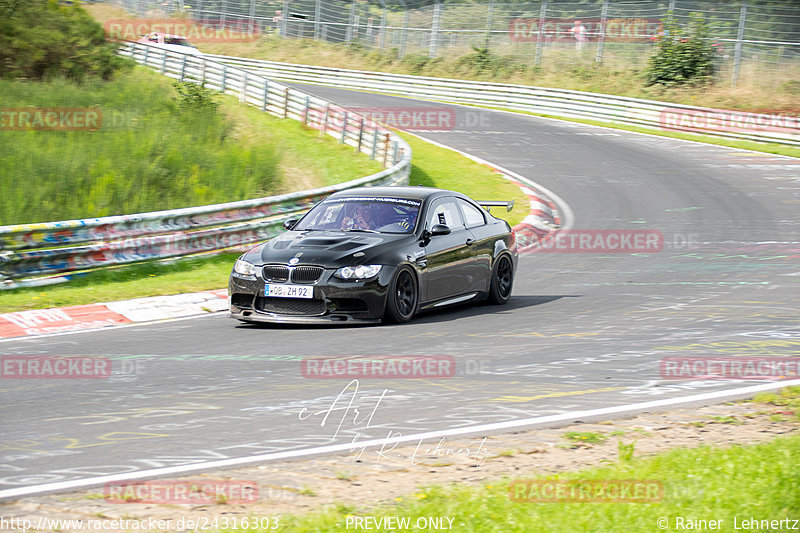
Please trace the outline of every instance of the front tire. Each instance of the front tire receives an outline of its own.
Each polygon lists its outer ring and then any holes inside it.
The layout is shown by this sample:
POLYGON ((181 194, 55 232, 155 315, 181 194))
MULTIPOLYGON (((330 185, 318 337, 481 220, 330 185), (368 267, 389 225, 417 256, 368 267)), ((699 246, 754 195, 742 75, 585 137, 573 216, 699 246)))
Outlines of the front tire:
POLYGON ((513 264, 510 258, 506 253, 497 258, 493 269, 489 294, 489 301, 493 304, 504 304, 508 302, 512 292, 514 272, 513 271, 513 264))
POLYGON ((388 292, 385 313, 383 318, 385 322, 401 323, 410 321, 417 311, 418 301, 418 286, 416 278, 409 268, 400 268, 394 277, 388 292))

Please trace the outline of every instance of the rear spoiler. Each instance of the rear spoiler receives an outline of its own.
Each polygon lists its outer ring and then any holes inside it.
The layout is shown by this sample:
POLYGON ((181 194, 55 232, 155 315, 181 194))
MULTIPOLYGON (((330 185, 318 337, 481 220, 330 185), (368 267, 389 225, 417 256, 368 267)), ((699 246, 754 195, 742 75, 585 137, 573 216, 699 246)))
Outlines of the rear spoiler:
POLYGON ((505 207, 507 212, 509 212, 513 209, 515 201, 513 200, 507 202, 501 201, 481 201, 477 202, 480 206, 484 207, 489 212, 491 207, 505 207))

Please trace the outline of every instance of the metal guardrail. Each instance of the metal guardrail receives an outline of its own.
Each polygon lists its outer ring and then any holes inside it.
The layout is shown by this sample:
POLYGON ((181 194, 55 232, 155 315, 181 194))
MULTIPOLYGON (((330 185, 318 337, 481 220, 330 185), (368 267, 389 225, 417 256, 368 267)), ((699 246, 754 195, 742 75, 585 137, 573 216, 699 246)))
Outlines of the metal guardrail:
POLYGON ((265 240, 278 233, 284 219, 303 211, 333 192, 358 186, 407 184, 411 166, 412 149, 401 137, 358 114, 259 75, 200 56, 182 54, 139 43, 132 43, 121 53, 174 79, 203 83, 206 87, 239 96, 240 100, 276 116, 298 120, 373 158, 382 162, 385 169, 375 174, 333 186, 269 197, 221 204, 129 215, 21 225, 0 226, 0 289, 40 283, 28 278, 159 258, 165 258, 221 249, 265 240))
POLYGON ((800 118, 796 117, 722 110, 586 92, 529 86, 417 76, 303 65, 216 55, 207 55, 226 64, 282 80, 402 95, 438 101, 503 108, 569 118, 577 118, 717 136, 740 140, 747 140, 800 146, 800 118))

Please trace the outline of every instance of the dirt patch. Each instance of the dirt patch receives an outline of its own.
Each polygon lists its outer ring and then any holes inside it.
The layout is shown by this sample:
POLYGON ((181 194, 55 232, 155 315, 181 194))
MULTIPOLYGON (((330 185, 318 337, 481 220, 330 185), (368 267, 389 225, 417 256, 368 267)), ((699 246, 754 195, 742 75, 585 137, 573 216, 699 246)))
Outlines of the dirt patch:
MULTIPOLYGON (((174 525, 181 517, 211 520, 217 517, 275 516, 279 514, 303 514, 336 503, 351 506, 355 512, 362 512, 381 504, 392 504, 414 496, 425 486, 454 484, 478 486, 503 479, 579 470, 617 460, 619 443, 635 443, 635 457, 642 457, 681 447, 746 445, 759 443, 800 430, 800 422, 797 417, 774 406, 750 403, 737 403, 643 414, 625 419, 588 423, 579 423, 555 429, 538 429, 491 436, 439 441, 435 440, 391 449, 365 451, 298 461, 275 462, 252 467, 193 475, 185 478, 195 480, 246 480, 255 482, 259 489, 259 500, 249 504, 221 503, 198 505, 112 503, 105 501, 101 489, 71 493, 29 497, 0 506, 0 515, 7 519, 14 518, 37 520, 43 516, 51 519, 170 519, 174 525), (606 438, 603 442, 590 444, 578 436, 573 441, 564 437, 570 431, 606 438)), ((80 530, 63 528, 64 532, 80 530)))

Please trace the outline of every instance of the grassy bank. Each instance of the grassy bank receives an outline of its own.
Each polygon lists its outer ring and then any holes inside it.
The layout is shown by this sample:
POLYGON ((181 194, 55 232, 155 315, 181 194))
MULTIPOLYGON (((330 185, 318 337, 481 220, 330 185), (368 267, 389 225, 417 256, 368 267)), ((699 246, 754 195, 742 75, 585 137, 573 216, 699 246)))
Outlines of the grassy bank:
MULTIPOLYGON (((174 294, 224 288, 233 262, 238 254, 223 254, 164 262, 154 262, 90 272, 64 284, 0 291, 0 313, 74 305, 158 295, 174 294)), ((509 213, 497 208, 493 211, 496 216, 505 218, 515 225, 527 214, 527 199, 518 188, 487 167, 476 163, 452 151, 431 145, 407 134, 405 139, 411 144, 414 154, 411 184, 456 189, 480 200, 516 200, 515 209, 509 213)), ((330 159, 331 165, 336 159, 328 153, 319 152, 314 158, 330 159)), ((283 121, 282 126, 291 127, 290 121, 283 121)), ((254 131, 249 135, 260 135, 254 131)))
POLYGON ((182 109, 170 79, 138 67, 110 82, 88 81, 81 85, 62 80, 44 83, 0 81, 0 98, 5 108, 96 108, 101 118, 98 131, 24 131, 0 130, 0 172, 7 183, 16 183, 0 194, 0 225, 116 215, 234 201, 345 181, 379 171, 379 164, 309 130, 297 122, 278 119, 241 105, 233 97, 216 97, 221 104, 219 109, 182 109))
MULTIPOLYGON (((499 480, 479 488, 460 486, 422 488, 416 493, 399 499, 398 504, 365 511, 340 505, 333 509, 300 517, 284 517, 281 521, 282 530, 289 532, 312 532, 341 531, 350 516, 384 516, 409 517, 411 525, 425 517, 453 517, 453 530, 465 532, 566 532, 601 531, 605 533, 688 529, 734 531, 734 517, 742 531, 742 521, 752 519, 777 520, 795 518, 800 510, 800 492, 796 489, 800 466, 796 460, 800 450, 800 434, 758 445, 742 447, 677 449, 645 459, 630 458, 630 445, 620 446, 619 457, 607 466, 551 477, 537 476, 535 472, 521 472, 518 479, 536 479, 544 482, 561 480, 606 481, 612 486, 623 486, 623 480, 654 481, 663 485, 663 497, 657 503, 579 502, 569 503, 555 499, 545 502, 516 501, 509 495, 510 479, 499 480), (698 526, 698 520, 717 520, 720 527, 698 526)), ((772 531, 789 530, 784 522, 785 529, 773 526, 772 531)))

